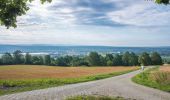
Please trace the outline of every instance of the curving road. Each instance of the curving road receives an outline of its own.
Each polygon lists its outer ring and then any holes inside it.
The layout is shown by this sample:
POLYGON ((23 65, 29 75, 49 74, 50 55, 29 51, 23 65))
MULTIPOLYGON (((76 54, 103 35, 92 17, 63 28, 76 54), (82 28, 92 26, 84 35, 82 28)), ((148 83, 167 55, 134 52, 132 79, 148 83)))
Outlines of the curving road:
POLYGON ((96 81, 81 83, 76 84, 68 85, 52 88, 45 89, 39 90, 35 90, 33 91, 20 93, 2 96, 1 95, 0 100, 62 100, 67 97, 77 95, 84 94, 88 95, 89 94, 100 95, 117 96, 121 96, 126 98, 130 98, 140 100, 170 100, 170 93, 165 92, 158 90, 150 88, 136 84, 131 81, 131 78, 137 74, 141 72, 141 71, 138 70, 130 73, 114 77, 96 81))

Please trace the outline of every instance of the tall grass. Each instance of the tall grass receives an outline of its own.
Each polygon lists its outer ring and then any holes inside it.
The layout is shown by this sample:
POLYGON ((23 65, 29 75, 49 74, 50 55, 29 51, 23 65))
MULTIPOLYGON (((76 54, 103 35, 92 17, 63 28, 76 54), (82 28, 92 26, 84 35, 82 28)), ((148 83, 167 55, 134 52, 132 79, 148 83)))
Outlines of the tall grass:
POLYGON ((168 72, 164 72, 159 71, 155 72, 151 74, 151 78, 158 83, 164 85, 170 84, 170 73, 168 72))
POLYGON ((168 72, 163 72, 159 71, 159 67, 154 67, 156 68, 152 68, 141 73, 132 78, 133 81, 139 84, 154 88, 169 92, 170 92, 170 73, 168 72))

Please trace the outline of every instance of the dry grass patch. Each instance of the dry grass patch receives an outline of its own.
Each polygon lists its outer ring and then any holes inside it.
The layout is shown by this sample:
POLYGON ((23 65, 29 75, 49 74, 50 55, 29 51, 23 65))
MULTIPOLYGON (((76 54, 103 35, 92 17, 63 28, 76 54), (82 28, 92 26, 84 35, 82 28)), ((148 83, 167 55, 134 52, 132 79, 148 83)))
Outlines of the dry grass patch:
POLYGON ((23 79, 27 79, 50 78, 75 78, 89 76, 101 74, 105 74, 109 73, 132 70, 137 69, 136 67, 103 67, 55 67, 49 66, 31 65, 13 65, 9 66, 0 66, 0 80, 23 79))
POLYGON ((166 66, 161 66, 160 69, 160 71, 166 72, 170 72, 170 65, 164 65, 166 66))

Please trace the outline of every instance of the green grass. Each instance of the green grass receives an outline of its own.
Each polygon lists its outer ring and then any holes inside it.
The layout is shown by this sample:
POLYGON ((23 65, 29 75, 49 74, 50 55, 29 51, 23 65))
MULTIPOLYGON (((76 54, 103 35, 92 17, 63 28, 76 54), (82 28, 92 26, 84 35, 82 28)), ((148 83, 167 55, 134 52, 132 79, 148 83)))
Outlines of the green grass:
POLYGON ((124 98, 120 97, 115 97, 101 96, 89 96, 83 95, 85 96, 79 96, 71 97, 65 100, 126 100, 124 98))
POLYGON ((77 78, 73 78, 57 79, 40 79, 24 80, 0 80, 0 95, 10 94, 13 93, 27 91, 39 89, 43 89, 46 88, 59 86, 69 84, 71 84, 85 82, 97 80, 111 77, 120 75, 131 72, 135 70, 137 69, 135 69, 133 70, 124 71, 120 72, 117 72, 106 74, 97 75, 85 77, 77 78))
POLYGON ((153 67, 155 68, 151 68, 139 74, 132 78, 132 82, 133 81, 136 83, 147 86, 153 88, 154 88, 168 92, 170 92, 170 83, 166 84, 168 83, 165 84, 164 78, 166 78, 165 75, 166 77, 165 73, 162 73, 162 74, 158 72, 159 68, 160 67, 153 67), (151 74, 154 75, 152 74, 156 74, 157 79, 155 80, 152 79, 151 74), (161 82, 157 80, 162 80, 161 82))

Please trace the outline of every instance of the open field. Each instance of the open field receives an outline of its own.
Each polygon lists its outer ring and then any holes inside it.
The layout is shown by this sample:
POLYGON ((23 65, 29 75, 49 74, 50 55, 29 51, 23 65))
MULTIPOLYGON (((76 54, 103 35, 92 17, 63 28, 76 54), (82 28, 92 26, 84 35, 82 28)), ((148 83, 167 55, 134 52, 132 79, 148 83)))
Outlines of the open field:
POLYGON ((138 76, 133 77, 133 79, 132 80, 137 83, 140 84, 154 88, 169 92, 170 92, 170 65, 166 65, 164 66, 163 66, 152 68, 142 73, 137 75, 138 76))
POLYGON ((1 66, 0 69, 0 80, 18 79, 31 79, 48 78, 76 78, 80 77, 89 76, 100 74, 104 74, 116 72, 125 71, 136 69, 135 67, 53 67, 49 66, 29 65, 13 65, 11 66, 1 66))
POLYGON ((1 95, 18 92, 33 90, 38 89, 46 88, 50 87, 54 87, 62 85, 69 84, 84 82, 102 79, 119 75, 123 74, 139 69, 138 67, 60 67, 42 66, 38 66, 20 65, 16 65, 12 66, 0 66, 0 95, 1 95))

